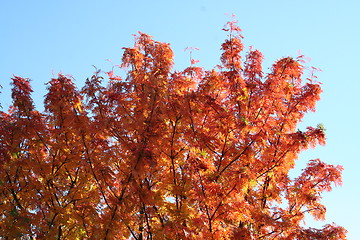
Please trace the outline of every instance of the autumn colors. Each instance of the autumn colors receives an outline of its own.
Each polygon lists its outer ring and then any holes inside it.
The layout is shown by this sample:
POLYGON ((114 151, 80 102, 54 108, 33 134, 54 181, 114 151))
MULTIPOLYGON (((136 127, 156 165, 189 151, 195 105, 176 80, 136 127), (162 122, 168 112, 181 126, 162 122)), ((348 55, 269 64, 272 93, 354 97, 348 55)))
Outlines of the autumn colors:
POLYGON ((294 166, 300 152, 325 142, 324 128, 320 125, 298 131, 298 124, 306 113, 315 110, 315 104, 320 98, 321 88, 312 69, 305 70, 303 56, 283 58, 274 63, 269 74, 262 71, 262 52, 251 49, 242 58, 243 46, 239 28, 235 22, 229 22, 224 29, 229 34, 222 46, 221 65, 209 70, 198 67, 195 60, 184 71, 172 72, 173 53, 168 44, 155 41, 148 35, 140 32, 133 48, 125 48, 120 68, 126 70, 126 79, 112 71, 105 73, 98 71, 88 80, 80 91, 68 76, 60 75, 49 82, 44 112, 37 111, 32 100, 30 80, 15 76, 12 80, 12 95, 13 103, 8 112, 1 112, 0 121, 0 239, 260 239, 346 239, 346 230, 335 224, 327 224, 321 229, 305 228, 303 222, 306 212, 318 220, 324 220, 326 209, 321 203, 321 193, 341 184, 341 166, 328 165, 318 159, 310 160, 305 170, 295 179, 290 178, 289 172, 294 166))

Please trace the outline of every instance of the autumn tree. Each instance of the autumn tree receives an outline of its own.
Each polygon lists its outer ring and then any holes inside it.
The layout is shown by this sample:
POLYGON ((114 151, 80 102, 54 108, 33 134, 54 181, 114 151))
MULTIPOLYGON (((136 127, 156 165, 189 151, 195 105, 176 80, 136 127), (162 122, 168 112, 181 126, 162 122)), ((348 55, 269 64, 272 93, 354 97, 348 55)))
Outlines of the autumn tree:
POLYGON ((251 49, 242 57, 243 48, 242 37, 235 22, 229 22, 224 29, 229 36, 222 45, 221 65, 209 71, 195 65, 196 61, 183 71, 172 71, 173 53, 168 44, 155 41, 148 35, 139 32, 134 47, 124 49, 121 67, 126 73, 126 78, 122 78, 113 71, 105 73, 98 70, 79 91, 69 76, 60 75, 49 82, 44 112, 37 111, 32 100, 30 80, 16 76, 12 78, 12 106, 0 115, 0 239, 252 239, 345 239, 346 230, 334 224, 325 225, 322 229, 305 228, 303 224, 305 214, 309 213, 317 220, 324 220, 326 209, 321 203, 322 192, 331 190, 333 186, 341 184, 341 167, 326 164, 318 159, 310 160, 301 174, 295 178, 289 177, 289 170, 293 169, 300 152, 325 142, 324 128, 320 126, 298 130, 297 125, 308 111, 314 111, 322 89, 314 76, 304 79, 305 70, 303 56, 282 58, 274 63, 269 73, 262 72, 263 55, 260 51, 251 49))

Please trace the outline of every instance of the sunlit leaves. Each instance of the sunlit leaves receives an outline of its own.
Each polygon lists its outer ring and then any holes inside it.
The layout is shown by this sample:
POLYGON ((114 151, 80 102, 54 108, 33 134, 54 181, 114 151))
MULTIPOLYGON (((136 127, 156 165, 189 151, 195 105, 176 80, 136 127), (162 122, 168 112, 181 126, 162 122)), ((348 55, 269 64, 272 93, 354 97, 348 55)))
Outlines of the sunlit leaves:
POLYGON ((29 79, 13 77, 13 103, 8 112, 0 114, 0 237, 27 239, 216 239, 345 239, 346 230, 335 225, 325 225, 323 229, 303 229, 302 222, 307 212, 318 220, 324 220, 326 209, 321 203, 322 192, 331 190, 333 186, 340 185, 342 167, 325 164, 319 160, 311 160, 298 178, 290 179, 289 172, 294 166, 300 152, 325 143, 325 128, 321 125, 299 130, 298 125, 306 112, 313 111, 322 91, 317 81, 301 82, 306 69, 301 55, 297 58, 285 57, 275 62, 267 75, 262 69, 263 54, 250 48, 244 59, 241 31, 235 22, 229 22, 224 29, 229 36, 222 45, 221 65, 209 71, 197 66, 190 55, 190 66, 182 71, 172 71, 173 53, 169 44, 154 41, 148 34, 138 33, 133 47, 125 48, 120 68, 126 71, 125 79, 115 74, 115 68, 103 75, 98 69, 79 91, 70 77, 62 75, 50 80, 45 98, 45 112, 39 113, 33 106, 29 79))

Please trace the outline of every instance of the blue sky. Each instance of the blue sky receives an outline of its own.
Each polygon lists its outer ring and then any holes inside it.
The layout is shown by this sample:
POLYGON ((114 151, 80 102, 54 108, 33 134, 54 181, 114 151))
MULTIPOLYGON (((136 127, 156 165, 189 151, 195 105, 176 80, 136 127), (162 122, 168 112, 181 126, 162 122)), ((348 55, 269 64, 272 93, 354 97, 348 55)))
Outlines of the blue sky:
MULTIPOLYGON (((10 79, 13 74, 31 78, 34 90, 33 96, 38 109, 42 109, 43 96, 46 92, 45 83, 58 73, 71 74, 76 80, 76 84, 81 88, 86 77, 90 77, 94 71, 93 65, 105 71, 111 70, 112 64, 120 63, 122 48, 132 46, 134 34, 140 31, 150 34, 156 40, 170 43, 175 55, 175 69, 181 69, 189 65, 189 53, 182 51, 187 47, 196 47, 201 50, 193 54, 207 70, 219 63, 220 45, 227 35, 221 29, 229 19, 226 13, 235 14, 242 30, 246 47, 252 46, 262 51, 265 57, 264 70, 268 69, 272 62, 284 56, 297 56, 299 50, 308 57, 312 59, 309 65, 321 68, 322 72, 318 73, 324 92, 315 113, 307 115, 302 126, 324 124, 327 131, 327 146, 308 151, 302 154, 297 168, 302 169, 308 159, 319 158, 328 163, 343 165, 345 169, 343 177, 343 186, 325 194, 323 201, 328 208, 327 223, 335 222, 349 230, 348 239, 353 240, 359 239, 360 211, 358 204, 360 197, 360 157, 358 153, 360 146, 360 129, 357 123, 360 116, 359 98, 360 80, 358 75, 360 48, 360 2, 356 0, 319 0, 315 1, 307 0, 295 1, 269 0, 230 0, 214 1, 210 0, 146 1, 105 0, 101 1, 84 0, 70 1, 66 0, 56 1, 35 0, 31 1, 12 1, 0 0, 0 83, 3 87, 0 97, 2 105, 6 110, 10 103, 10 79)), ((313 226, 320 226, 325 223, 308 222, 313 226)))

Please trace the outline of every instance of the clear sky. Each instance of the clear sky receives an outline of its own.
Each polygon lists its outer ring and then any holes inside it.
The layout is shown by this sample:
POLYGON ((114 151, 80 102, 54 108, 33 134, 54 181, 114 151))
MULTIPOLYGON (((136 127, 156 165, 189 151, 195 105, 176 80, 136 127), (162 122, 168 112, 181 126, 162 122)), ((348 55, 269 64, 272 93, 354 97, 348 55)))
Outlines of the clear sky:
MULTIPOLYGON (((113 65, 120 63, 122 48, 132 46, 134 34, 140 31, 150 34, 156 40, 170 43, 175 53, 175 69, 181 69, 189 65, 189 54, 183 51, 187 47, 196 47, 201 50, 193 54, 200 61, 200 65, 208 69, 219 64, 220 45, 227 35, 221 29, 229 19, 225 14, 235 14, 243 31, 244 42, 247 47, 251 45, 264 53, 266 72, 272 62, 284 56, 297 56, 298 50, 311 59, 309 66, 320 67, 323 71, 318 74, 324 91, 316 113, 307 115, 302 126, 324 124, 327 131, 327 145, 304 153, 299 161, 298 168, 303 168, 309 159, 320 158, 327 163, 343 165, 345 169, 343 175, 343 186, 325 194, 323 201, 328 209, 326 224, 334 222, 348 229, 348 239, 355 240, 360 239, 360 199, 360 157, 358 152, 360 148, 359 112, 360 94, 359 64, 360 48, 360 1, 356 0, 238 0, 168 0, 164 1, 126 0, 70 0, 53 1, 45 0, 0 0, 0 83, 3 87, 0 97, 5 110, 10 104, 10 79, 13 74, 33 79, 34 97, 38 110, 43 109, 42 103, 46 88, 45 83, 58 73, 71 74, 79 88, 83 87, 84 80, 94 72, 93 65, 105 71, 109 71, 113 65)), ((307 222, 317 227, 326 223, 307 222)))

